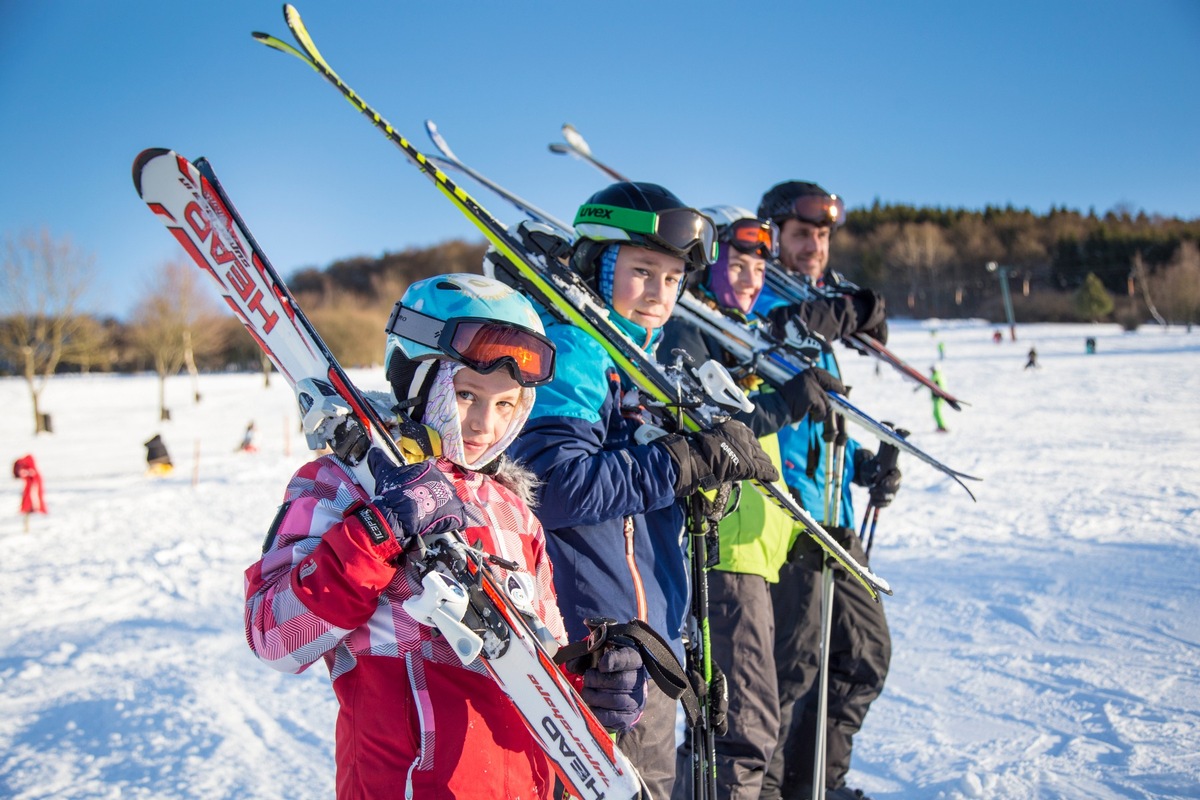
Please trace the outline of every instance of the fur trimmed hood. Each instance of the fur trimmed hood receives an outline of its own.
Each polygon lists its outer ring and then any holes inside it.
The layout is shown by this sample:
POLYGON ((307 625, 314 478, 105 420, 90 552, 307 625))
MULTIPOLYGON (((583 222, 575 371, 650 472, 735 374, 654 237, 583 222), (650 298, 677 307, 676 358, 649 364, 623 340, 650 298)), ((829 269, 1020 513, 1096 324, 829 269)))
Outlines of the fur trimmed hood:
POLYGON ((541 483, 534 473, 521 462, 510 458, 506 455, 501 455, 495 463, 495 471, 490 473, 491 477, 518 496, 530 510, 536 510, 537 494, 541 483))

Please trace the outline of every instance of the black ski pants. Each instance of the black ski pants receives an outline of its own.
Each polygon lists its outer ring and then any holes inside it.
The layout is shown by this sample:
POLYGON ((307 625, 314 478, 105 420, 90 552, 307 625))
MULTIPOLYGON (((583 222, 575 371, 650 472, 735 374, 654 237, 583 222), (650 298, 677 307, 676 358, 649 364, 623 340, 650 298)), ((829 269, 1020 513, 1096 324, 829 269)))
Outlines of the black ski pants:
POLYGON ((650 798, 670 798, 676 778, 676 708, 680 702, 671 698, 650 681, 647 686, 647 702, 642 715, 633 729, 617 737, 616 743, 637 769, 650 793, 650 798))
MULTIPOLYGON (((815 745, 818 677, 821 630, 821 571, 791 562, 782 569, 780 582, 771 587, 776 625, 775 650, 780 706, 779 740, 765 778, 761 798, 771 800, 809 797, 815 745)), ((826 757, 826 788, 842 787, 850 765, 853 736, 861 727, 870 705, 882 692, 891 657, 891 641, 882 603, 876 603, 862 586, 842 570, 836 570, 830 650, 826 757)), ((846 548, 859 563, 868 565, 858 537, 849 537, 846 548)))
MULTIPOLYGON (((728 689, 728 732, 715 738, 717 800, 756 800, 778 735, 779 713, 774 652, 775 623, 769 584, 762 576, 711 570, 708 574, 710 640, 714 660, 726 677, 728 689)), ((681 751, 673 800, 692 800, 692 788, 690 740, 686 738, 681 751)))

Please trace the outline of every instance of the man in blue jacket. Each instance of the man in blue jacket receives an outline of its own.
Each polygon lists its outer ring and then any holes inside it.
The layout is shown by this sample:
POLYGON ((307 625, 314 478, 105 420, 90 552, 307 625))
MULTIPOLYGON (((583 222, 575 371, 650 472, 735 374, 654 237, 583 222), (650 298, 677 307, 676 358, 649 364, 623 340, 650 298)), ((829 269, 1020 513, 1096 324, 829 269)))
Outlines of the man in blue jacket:
MULTIPOLYGON (((531 468, 542 482, 537 513, 545 528, 559 602, 571 639, 585 635, 587 618, 642 619, 667 639, 682 661, 682 634, 689 597, 683 505, 679 501, 703 487, 750 479, 776 480, 778 473, 748 427, 732 420, 707 431, 648 440, 636 393, 602 345, 577 327, 552 323, 545 332, 557 347, 556 378, 540 389, 529 423, 508 452, 531 468)), ((578 211, 571 264, 597 292, 610 311, 610 318, 635 344, 652 354, 679 295, 686 273, 712 262, 716 243, 713 221, 656 184, 621 182, 595 193, 578 211)), ((617 742, 638 769, 654 797, 669 798, 675 777, 675 702, 653 687, 640 722, 617 742)))
MULTIPOLYGON (((816 728, 817 686, 821 631, 821 551, 812 548, 809 537, 800 537, 771 591, 776 623, 775 650, 780 706, 780 738, 763 783, 762 800, 811 797, 816 728)), ((861 792, 844 785, 850 763, 853 735, 859 730, 871 702, 882 692, 890 660, 891 642, 883 607, 842 570, 836 570, 829 666, 829 682, 826 731, 825 797, 834 800, 864 798, 861 792)), ((875 507, 887 506, 900 485, 899 469, 882 472, 874 453, 852 439, 847 441, 841 475, 826 475, 825 423, 806 418, 778 432, 785 482, 800 502, 864 565, 869 563, 856 534, 850 485, 869 486, 875 507), (825 520, 825 485, 831 480, 841 486, 842 503, 836 519, 825 520)), ((828 269, 830 238, 844 220, 843 200, 811 182, 789 181, 773 187, 762 197, 757 216, 774 221, 780 228, 780 262, 792 275, 817 287, 835 287, 841 278, 828 269)), ((854 288, 844 296, 859 323, 853 328, 886 342, 887 330, 882 298, 870 290, 854 288)), ((840 377, 834 353, 825 351, 817 365, 840 377)), ((755 310, 765 314, 780 300, 764 296, 755 310)))

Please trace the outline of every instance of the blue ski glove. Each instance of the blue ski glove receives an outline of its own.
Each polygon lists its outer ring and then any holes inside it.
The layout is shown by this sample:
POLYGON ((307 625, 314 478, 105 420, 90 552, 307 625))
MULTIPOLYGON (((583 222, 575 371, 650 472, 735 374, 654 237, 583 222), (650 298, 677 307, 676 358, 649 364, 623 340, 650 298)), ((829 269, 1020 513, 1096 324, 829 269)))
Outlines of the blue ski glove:
POLYGON ((394 536, 405 550, 419 545, 419 539, 432 534, 462 529, 466 526, 466 509, 450 481, 429 461, 411 465, 395 465, 380 448, 372 448, 368 454, 368 466, 376 481, 375 496, 371 502, 384 517, 394 536))
POLYGON ((636 648, 622 645, 610 644, 599 656, 594 665, 583 671, 583 687, 580 694, 603 727, 612 732, 623 733, 631 730, 640 718, 646 705, 648 675, 641 655, 636 648))

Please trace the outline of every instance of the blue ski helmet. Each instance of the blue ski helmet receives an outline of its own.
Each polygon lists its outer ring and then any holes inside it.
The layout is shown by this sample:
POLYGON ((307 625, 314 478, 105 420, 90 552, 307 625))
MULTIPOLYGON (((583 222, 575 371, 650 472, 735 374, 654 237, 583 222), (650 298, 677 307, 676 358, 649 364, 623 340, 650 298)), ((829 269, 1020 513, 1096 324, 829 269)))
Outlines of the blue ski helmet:
POLYGON ((519 433, 533 407, 535 387, 549 382, 554 376, 555 346, 545 337, 543 326, 529 301, 511 287, 493 278, 470 274, 448 274, 413 283, 394 308, 387 327, 386 371, 400 410, 406 410, 410 418, 438 432, 442 456, 466 468, 478 470, 493 462, 519 433), (460 365, 484 374, 505 368, 521 388, 518 406, 505 435, 473 463, 466 460, 453 379, 460 365))
POLYGON ((416 328, 411 332, 418 338, 408 338, 402 310, 410 310, 425 318, 443 322, 458 318, 489 320, 529 331, 544 338, 544 328, 528 299, 509 286, 493 278, 471 274, 448 274, 412 283, 396 305, 389 323, 385 359, 388 364, 397 351, 410 360, 433 358, 448 358, 459 361, 458 354, 445 349, 427 336, 418 336, 416 328))

